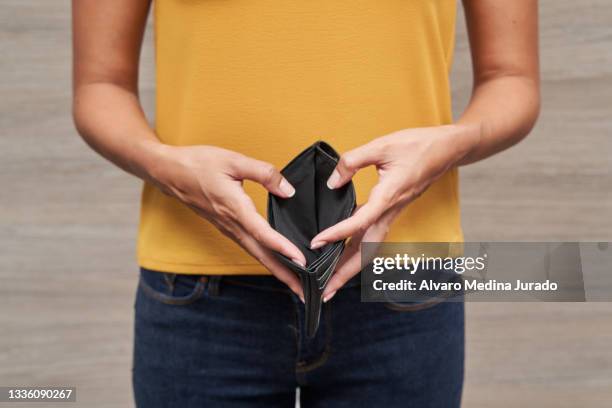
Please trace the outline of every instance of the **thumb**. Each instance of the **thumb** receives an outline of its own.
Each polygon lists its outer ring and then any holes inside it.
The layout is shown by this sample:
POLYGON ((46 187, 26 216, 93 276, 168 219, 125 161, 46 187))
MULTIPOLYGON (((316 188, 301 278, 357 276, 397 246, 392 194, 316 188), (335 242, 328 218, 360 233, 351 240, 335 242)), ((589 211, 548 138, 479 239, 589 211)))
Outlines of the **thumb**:
POLYGON ((254 181, 260 184, 271 193, 278 196, 287 198, 292 197, 295 193, 295 189, 281 174, 274 166, 270 163, 247 157, 244 157, 235 164, 235 176, 240 179, 245 179, 254 181))
POLYGON ((327 181, 328 188, 335 189, 345 185, 355 174, 359 169, 372 165, 377 164, 379 160, 379 149, 376 144, 371 142, 349 151, 341 156, 334 170, 327 181))

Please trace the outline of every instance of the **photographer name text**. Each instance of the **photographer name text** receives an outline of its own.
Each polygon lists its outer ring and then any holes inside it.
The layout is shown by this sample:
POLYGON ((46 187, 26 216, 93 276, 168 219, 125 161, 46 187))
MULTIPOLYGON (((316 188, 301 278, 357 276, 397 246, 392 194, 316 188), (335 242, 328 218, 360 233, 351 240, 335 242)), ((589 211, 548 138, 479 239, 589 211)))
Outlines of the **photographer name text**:
POLYGON ((457 282, 438 282, 434 280, 422 280, 419 283, 405 279, 395 282, 386 282, 381 279, 377 279, 372 282, 372 286, 375 291, 556 291, 558 288, 558 283, 548 280, 541 282, 525 282, 517 279, 515 282, 505 282, 493 280, 485 281, 474 279, 457 282))

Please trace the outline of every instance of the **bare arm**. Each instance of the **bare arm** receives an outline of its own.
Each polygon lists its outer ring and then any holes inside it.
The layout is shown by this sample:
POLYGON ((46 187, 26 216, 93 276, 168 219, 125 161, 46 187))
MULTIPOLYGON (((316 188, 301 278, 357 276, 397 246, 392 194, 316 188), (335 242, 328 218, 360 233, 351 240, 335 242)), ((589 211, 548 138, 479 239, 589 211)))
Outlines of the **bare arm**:
POLYGON ((326 288, 324 299, 329 300, 336 290, 360 270, 360 245, 362 241, 378 242, 383 241, 389 226, 402 208, 417 197, 450 168, 479 161, 512 146, 526 136, 534 125, 539 112, 538 15, 538 0, 464 0, 471 47, 474 76, 474 85, 470 103, 456 124, 444 126, 401 130, 379 138, 344 154, 327 184, 333 189, 347 183, 359 169, 372 165, 376 166, 379 174, 379 182, 371 191, 368 202, 358 209, 352 217, 318 234, 310 244, 315 248, 352 236, 351 245, 344 254, 336 273, 326 288))
POLYGON ((540 101, 538 42, 538 0, 523 0, 504 2, 492 0, 464 0, 473 63, 474 83, 471 101, 458 122, 459 124, 474 125, 481 131, 479 141, 469 154, 461 160, 460 165, 477 161, 499 152, 518 142, 528 134, 535 123, 539 113, 540 101))
POLYGON ((74 0, 73 5, 73 77, 74 96, 73 111, 76 127, 86 142, 99 153, 123 169, 151 182, 150 169, 160 151, 160 144, 153 130, 149 127, 138 98, 138 70, 141 45, 151 0, 108 0, 104 1, 88 0, 74 0))
POLYGON ((274 230, 257 212, 254 204, 242 188, 242 180, 247 179, 258 182, 271 192, 282 197, 290 197, 295 190, 272 165, 231 151, 211 146, 193 146, 177 147, 162 144, 147 122, 138 98, 138 66, 140 50, 151 0, 73 0, 74 76, 74 119, 78 131, 91 147, 119 167, 155 185, 167 194, 180 200, 240 245, 296 293, 302 295, 301 285, 296 275, 279 263, 269 250, 275 250, 301 264, 305 263, 304 255, 290 241, 274 230))

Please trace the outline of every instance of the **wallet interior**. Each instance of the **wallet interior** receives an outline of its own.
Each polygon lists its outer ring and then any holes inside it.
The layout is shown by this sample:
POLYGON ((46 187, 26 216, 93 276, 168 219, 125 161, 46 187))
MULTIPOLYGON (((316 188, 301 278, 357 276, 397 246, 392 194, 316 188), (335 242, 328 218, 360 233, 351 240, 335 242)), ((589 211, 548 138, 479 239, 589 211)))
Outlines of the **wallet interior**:
POLYGON ((326 184, 337 163, 339 156, 326 142, 317 142, 302 152, 285 167, 281 172, 284 176, 294 187, 296 192, 292 198, 282 198, 271 195, 269 201, 268 216, 270 225, 296 245, 305 256, 307 261, 306 269, 317 269, 328 257, 341 250, 342 242, 331 243, 321 248, 314 250, 310 248, 310 240, 320 232, 350 216, 355 206, 355 192, 351 182, 338 189, 329 189, 326 184))
POLYGON ((269 194, 268 209, 268 220, 271 226, 295 244, 305 256, 307 261, 306 267, 295 264, 292 260, 279 253, 275 253, 280 261, 299 276, 303 287, 305 308, 305 324, 308 336, 313 337, 317 331, 320 317, 323 290, 334 272, 344 248, 345 240, 334 242, 316 250, 310 249, 310 241, 320 232, 350 216, 355 206, 355 191, 351 181, 341 188, 330 190, 326 184, 337 163, 339 156, 329 145, 323 142, 317 142, 302 152, 281 171, 284 176, 296 189, 295 196, 288 198, 282 198, 269 194))

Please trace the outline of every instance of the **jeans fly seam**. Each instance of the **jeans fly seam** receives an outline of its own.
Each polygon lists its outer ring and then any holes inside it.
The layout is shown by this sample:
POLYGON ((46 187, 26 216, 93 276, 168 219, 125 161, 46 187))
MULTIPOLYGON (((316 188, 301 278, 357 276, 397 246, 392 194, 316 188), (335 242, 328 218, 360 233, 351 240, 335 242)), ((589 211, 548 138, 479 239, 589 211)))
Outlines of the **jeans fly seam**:
POLYGON ((331 353, 332 323, 331 314, 331 303, 327 303, 326 306, 325 321, 326 329, 325 346, 324 350, 321 355, 318 359, 310 363, 301 365, 300 366, 298 361, 298 367, 296 367, 296 372, 302 374, 309 372, 324 365, 330 357, 331 353))

